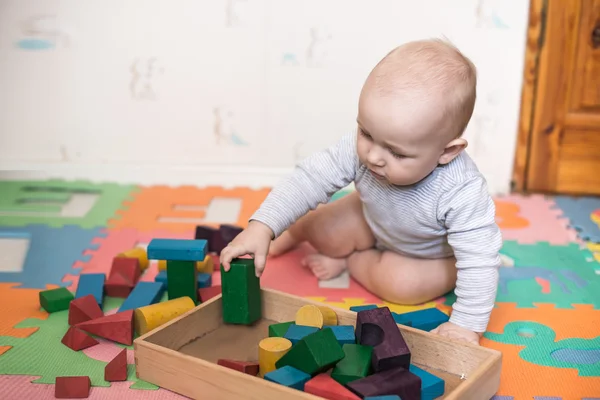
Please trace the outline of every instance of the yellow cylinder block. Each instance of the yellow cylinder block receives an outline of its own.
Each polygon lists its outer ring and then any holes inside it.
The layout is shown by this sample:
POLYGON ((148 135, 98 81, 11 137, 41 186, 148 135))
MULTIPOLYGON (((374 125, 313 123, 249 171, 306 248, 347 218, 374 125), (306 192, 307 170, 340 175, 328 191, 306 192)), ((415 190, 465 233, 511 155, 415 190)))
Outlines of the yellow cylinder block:
POLYGON ((194 308, 195 306, 194 301, 188 296, 182 297, 138 308, 134 312, 134 322, 135 330, 138 335, 142 335, 156 328, 178 316, 194 308))
POLYGON ((137 247, 120 253, 116 257, 135 258, 139 259, 139 265, 142 272, 148 267, 149 263, 146 250, 143 248, 137 247))
MULTIPOLYGON (((212 274, 214 271, 214 265, 212 257, 210 255, 206 255, 205 259, 202 261, 196 261, 196 268, 199 273, 208 273, 212 274)), ((167 266, 166 260, 159 260, 157 265, 159 271, 166 270, 167 266)))
POLYGON ((275 363, 291 349, 292 345, 291 341, 285 338, 279 337, 270 337, 264 339, 259 342, 259 376, 263 378, 266 373, 276 370, 275 363))
POLYGON ((297 310, 295 321, 296 325, 312 326, 321 329, 325 325, 337 325, 337 315, 331 308, 324 306, 306 305, 297 310))

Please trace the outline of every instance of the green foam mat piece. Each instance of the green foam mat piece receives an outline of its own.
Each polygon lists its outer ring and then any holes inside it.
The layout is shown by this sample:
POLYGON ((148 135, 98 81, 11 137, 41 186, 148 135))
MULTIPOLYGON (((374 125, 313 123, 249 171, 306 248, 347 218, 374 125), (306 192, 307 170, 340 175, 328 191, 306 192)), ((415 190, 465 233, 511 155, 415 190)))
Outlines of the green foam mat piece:
MULTIPOLYGON (((18 338, 6 336, 0 336, 0 346, 13 346, 0 356, 0 375, 32 375, 41 377, 31 382, 45 384, 54 384, 57 376, 71 376, 86 375, 90 377, 92 386, 109 387, 111 383, 104 380, 104 368, 109 363, 88 357, 84 351, 74 351, 63 344, 61 340, 68 329, 68 310, 50 313, 46 320, 34 318, 27 319, 18 324, 16 328, 38 327, 39 329, 27 338, 18 338)), ((129 363, 127 381, 133 382, 130 389, 158 390, 158 386, 149 383, 138 379, 135 374, 135 365, 129 363)), ((106 297, 104 305, 105 312, 119 307, 124 299, 106 297)), ((129 346, 114 343, 121 348, 133 349, 133 345, 129 346)))
POLYGON ((84 228, 91 228, 107 225, 108 221, 116 215, 116 211, 122 207, 122 203, 140 188, 134 185, 121 185, 113 183, 96 184, 85 181, 48 180, 44 181, 0 181, 0 226, 25 226, 31 224, 43 224, 53 227, 61 227, 65 225, 77 225, 84 228), (87 214, 83 216, 70 216, 60 213, 75 195, 96 195, 97 197, 87 214))

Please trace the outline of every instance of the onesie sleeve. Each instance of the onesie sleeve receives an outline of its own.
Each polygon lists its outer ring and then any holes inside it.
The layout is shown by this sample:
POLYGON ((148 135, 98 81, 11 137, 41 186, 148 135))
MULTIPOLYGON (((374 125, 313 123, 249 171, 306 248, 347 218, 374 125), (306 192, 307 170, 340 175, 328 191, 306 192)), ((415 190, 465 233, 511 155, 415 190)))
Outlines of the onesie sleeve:
POLYGON ((255 220, 266 224, 274 233, 276 238, 302 216, 314 209, 320 204, 327 202, 335 192, 345 187, 354 180, 358 166, 358 156, 356 150, 356 131, 345 135, 334 145, 326 149, 313 154, 299 163, 292 174, 273 188, 259 208, 252 216, 250 220, 255 220))
POLYGON ((457 299, 453 306, 450 322, 476 332, 485 332, 495 301, 499 276, 499 268, 501 264, 500 251, 502 244, 501 232, 495 221, 495 205, 490 195, 484 178, 477 174, 454 186, 442 199, 440 203, 441 217, 444 221, 448 236, 448 243, 452 248, 456 257, 457 279, 455 292, 457 299))

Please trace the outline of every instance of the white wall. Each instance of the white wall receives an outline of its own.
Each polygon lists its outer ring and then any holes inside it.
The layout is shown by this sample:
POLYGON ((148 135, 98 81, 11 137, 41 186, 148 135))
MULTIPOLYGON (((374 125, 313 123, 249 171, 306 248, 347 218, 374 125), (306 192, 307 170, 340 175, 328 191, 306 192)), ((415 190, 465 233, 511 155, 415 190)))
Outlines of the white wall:
POLYGON ((479 100, 466 136, 470 141, 469 153, 475 158, 495 193, 508 191, 516 136, 527 21, 528 1, 518 0, 207 0, 45 0, 1 0, 0 5, 0 168, 38 170, 38 175, 177 184, 183 183, 272 184, 301 158, 334 142, 341 134, 354 127, 359 89, 372 66, 393 47, 408 40, 445 35, 475 62, 479 71, 479 100))

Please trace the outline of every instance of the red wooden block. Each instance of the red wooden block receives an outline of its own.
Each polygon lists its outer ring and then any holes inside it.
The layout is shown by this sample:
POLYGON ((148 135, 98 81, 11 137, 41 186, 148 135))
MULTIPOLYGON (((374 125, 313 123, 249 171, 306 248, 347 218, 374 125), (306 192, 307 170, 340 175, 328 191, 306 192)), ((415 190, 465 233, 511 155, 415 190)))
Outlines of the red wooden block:
POLYGON ((106 365, 105 370, 105 381, 125 381, 127 378, 127 349, 122 349, 115 358, 114 358, 106 365))
POLYGON ((78 351, 90 347, 99 343, 98 341, 78 328, 73 326, 68 329, 68 330, 61 340, 63 344, 75 351, 78 351))
POLYGON ((327 373, 321 373, 308 381, 305 385, 304 390, 305 392, 331 400, 360 400, 360 398, 336 381, 327 373))
POLYGON ((420 377, 401 367, 387 370, 347 383, 348 388, 360 396, 365 397, 394 394, 399 396, 403 400, 421 400, 421 381, 420 377))
POLYGON ((218 286, 213 286, 205 288, 202 288, 198 289, 198 298, 202 301, 200 302, 205 302, 214 297, 222 293, 222 289, 221 285, 216 285, 218 286))
POLYGON ((217 363, 222 366, 232 369, 254 376, 258 375, 259 364, 254 362, 249 362, 239 361, 227 359, 219 359, 217 363))
POLYGON ((141 271, 139 263, 139 259, 135 258, 115 257, 112 264, 110 273, 105 285, 105 291, 108 296, 126 298, 137 283, 141 275, 141 271))
POLYGON ((56 377, 55 386, 55 398, 64 398, 68 399, 79 398, 87 398, 89 395, 91 383, 89 376, 65 376, 63 377, 56 377))
POLYGON ((129 310, 110 315, 104 316, 94 320, 86 321, 76 326, 82 330, 105 339, 128 345, 131 345, 133 341, 133 316, 134 310, 129 310))
POLYGON ((90 294, 71 301, 69 308, 68 321, 69 325, 75 325, 82 322, 102 317, 103 313, 98 304, 94 296, 90 294))
POLYGON ((127 298, 133 289, 135 285, 132 285, 128 279, 124 276, 120 274, 115 274, 105 282, 105 294, 111 297, 127 298))

